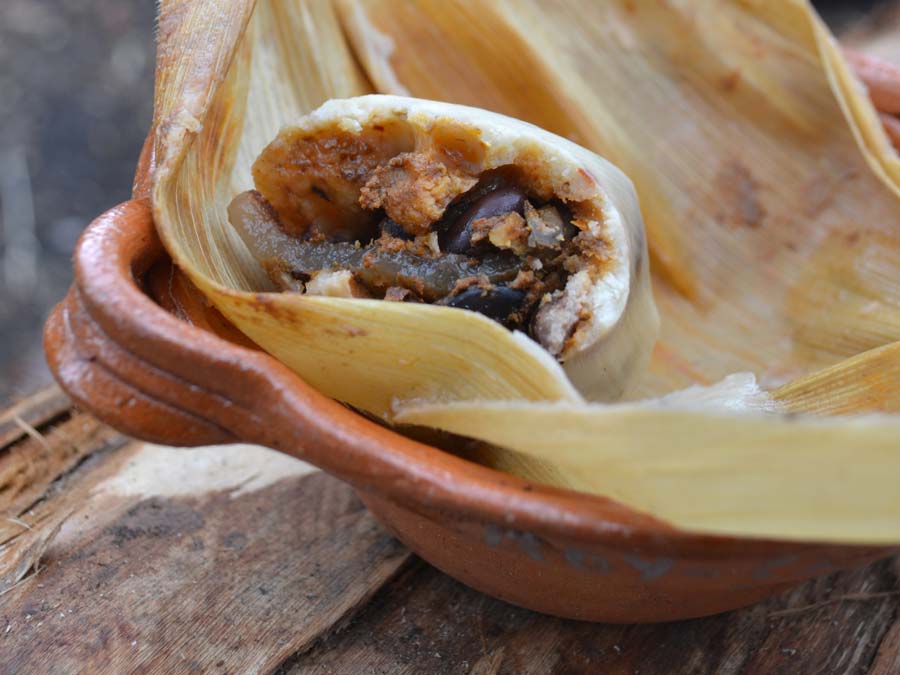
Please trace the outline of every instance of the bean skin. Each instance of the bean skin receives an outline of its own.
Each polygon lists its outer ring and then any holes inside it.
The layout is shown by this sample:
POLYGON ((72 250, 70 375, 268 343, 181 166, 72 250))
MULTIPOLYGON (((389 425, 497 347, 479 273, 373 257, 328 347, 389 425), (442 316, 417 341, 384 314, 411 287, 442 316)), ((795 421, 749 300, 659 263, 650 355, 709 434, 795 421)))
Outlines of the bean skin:
POLYGON ((524 212, 525 195, 519 188, 512 186, 505 186, 489 192, 472 203, 459 218, 449 224, 443 231, 439 232, 439 244, 442 251, 459 254, 468 252, 471 248, 472 228, 472 223, 478 219, 493 217, 516 211, 521 216, 524 212))
POLYGON ((495 286, 490 289, 473 286, 453 296, 444 299, 438 303, 451 307, 466 309, 480 313, 491 319, 507 325, 511 325, 510 316, 520 309, 526 297, 526 293, 522 290, 510 288, 506 286, 495 286))
POLYGON ((408 234, 402 226, 389 218, 385 217, 379 225, 381 233, 393 237, 403 240, 410 240, 414 239, 414 236, 408 234))
POLYGON ((363 246, 342 242, 317 242, 300 240, 283 232, 273 211, 258 193, 250 191, 238 195, 228 207, 229 219, 249 249, 266 269, 278 269, 297 278, 322 270, 349 270, 369 289, 385 289, 391 286, 410 288, 428 302, 434 302, 450 294, 461 280, 471 277, 483 276, 493 283, 513 280, 521 266, 519 260, 503 251, 476 259, 463 255, 420 256, 406 250, 384 250, 376 242, 363 246))

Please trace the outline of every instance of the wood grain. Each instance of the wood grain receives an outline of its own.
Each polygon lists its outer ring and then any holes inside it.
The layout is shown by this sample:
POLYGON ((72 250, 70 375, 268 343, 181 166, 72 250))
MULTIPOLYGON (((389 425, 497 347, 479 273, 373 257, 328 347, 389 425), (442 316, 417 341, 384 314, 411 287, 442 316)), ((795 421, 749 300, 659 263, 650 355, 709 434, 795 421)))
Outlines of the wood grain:
POLYGON ((0 414, 0 447, 5 447, 28 432, 27 427, 23 427, 23 422, 31 427, 44 424, 54 417, 64 414, 69 410, 70 404, 67 397, 58 386, 52 385, 37 392, 28 398, 13 405, 0 414))
MULTIPOLYGON (((37 425, 38 438, 28 434, 0 449, 0 465, 21 469, 7 472, 24 478, 0 493, 2 511, 12 523, 0 560, 0 672, 267 672, 345 620, 404 565, 410 554, 374 522, 349 487, 297 461, 254 445, 183 450, 130 442, 85 414, 57 415, 55 425, 37 425)), ((25 407, 20 414, 34 420, 35 412, 25 407)))
MULTIPOLYGON (((897 561, 884 561, 860 572, 822 578, 759 606, 708 619, 649 626, 611 626, 559 620, 516 608, 474 592, 421 562, 406 565, 410 554, 377 526, 348 487, 294 460, 251 445, 181 450, 128 441, 86 414, 59 410, 44 423, 0 449, 0 467, 22 479, 1 491, 3 513, 29 526, 10 529, 2 553, 17 552, 15 560, 0 558, 0 602, 0 672, 275 672, 294 675, 310 673, 675 673, 896 673, 900 667, 900 585, 897 561)), ((26 404, 18 413, 22 419, 40 419, 26 404)))
MULTIPOLYGON (((401 673, 831 673, 900 674, 900 562, 887 560, 858 572, 824 577, 762 604, 719 617, 650 626, 612 626, 563 621, 519 609, 474 592, 414 558, 376 525, 349 488, 322 474, 284 463, 285 458, 256 449, 222 451, 219 465, 215 449, 174 451, 129 441, 87 415, 72 410, 61 392, 53 386, 0 414, 0 673, 149 672, 401 673)), ((852 45, 891 57, 898 54, 899 5, 853 33, 852 45)))
POLYGON ((897 609, 895 605, 895 621, 891 627, 882 638, 876 655, 871 664, 870 672, 874 675, 892 675, 900 672, 900 621, 896 620, 896 615, 897 609))
POLYGON ((307 675, 331 673, 496 673, 507 674, 582 673, 693 673, 860 673, 873 672, 896 673, 900 651, 897 607, 900 596, 882 595, 870 599, 838 600, 842 596, 900 590, 896 562, 885 561, 860 572, 823 578, 767 602, 744 610, 710 618, 665 624, 625 626, 582 623, 543 616, 482 596, 425 565, 411 569, 384 588, 343 632, 327 639, 310 652, 290 662, 280 671, 286 675, 307 675), (801 609, 829 599, 836 602, 808 609, 801 609), (775 614, 790 608, 797 611, 775 614))

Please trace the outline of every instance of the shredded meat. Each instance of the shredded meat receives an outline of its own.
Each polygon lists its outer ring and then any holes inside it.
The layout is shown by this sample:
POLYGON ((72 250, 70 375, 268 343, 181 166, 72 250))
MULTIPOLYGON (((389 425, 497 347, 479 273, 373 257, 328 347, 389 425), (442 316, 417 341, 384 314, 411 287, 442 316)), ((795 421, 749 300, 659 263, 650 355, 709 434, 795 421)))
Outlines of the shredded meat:
POLYGON ((539 283, 533 272, 525 270, 520 270, 514 280, 508 284, 509 287, 528 291, 532 287, 537 283, 539 283))
POLYGON ((564 222, 557 209, 551 205, 535 209, 527 200, 524 208, 526 221, 531 232, 527 243, 533 247, 547 248, 559 250, 564 242, 564 222))
POLYGON ((593 285, 587 272, 582 271, 571 277, 564 290, 560 290, 550 294, 537 312, 532 323, 532 329, 535 337, 552 355, 557 356, 563 352, 579 323, 591 316, 590 294, 593 285))
POLYGON ((253 178, 269 192, 240 194, 229 207, 229 215, 244 240, 280 287, 313 295, 380 298, 396 302, 425 302, 477 312, 511 329, 525 330, 557 358, 570 347, 581 325, 592 317, 590 271, 603 266, 609 255, 608 244, 591 231, 593 221, 574 218, 571 194, 553 194, 548 187, 522 178, 521 167, 498 167, 476 176, 459 167, 465 163, 434 149, 411 152, 384 146, 373 130, 359 140, 343 134, 333 139, 301 136, 269 149, 266 161, 257 161, 253 178))
POLYGON ((501 215, 474 220, 471 225, 472 234, 471 239, 472 245, 476 245, 486 240, 499 249, 512 251, 517 255, 522 256, 528 251, 528 244, 529 232, 524 218, 516 212, 510 212, 501 215))
POLYGON ((402 153, 374 170, 360 192, 359 204, 365 209, 384 209, 388 216, 403 227, 406 232, 412 235, 424 235, 429 233, 431 224, 440 219, 449 203, 455 198, 475 185, 477 178, 455 169, 425 153, 402 153))
POLYGON ((431 243, 434 237, 430 235, 417 237, 414 239, 402 239, 385 234, 382 234, 380 238, 376 240, 379 251, 387 253, 406 251, 415 255, 426 257, 435 257, 435 253, 431 243))
POLYGON ((372 295, 356 280, 352 272, 347 270, 333 271, 324 270, 314 274, 306 284, 306 294, 311 295, 352 298, 368 298, 372 295))
POLYGON ((385 291, 384 300, 399 302, 422 302, 421 298, 407 288, 392 286, 385 291))
POLYGON ((489 291, 495 287, 485 276, 471 276, 458 281, 452 291, 449 295, 458 295, 463 291, 473 287, 477 287, 489 291))
POLYGON ((331 241, 352 241, 367 235, 373 217, 358 205, 358 192, 366 177, 385 159, 382 148, 371 134, 358 136, 343 133, 330 137, 307 137, 298 133, 295 137, 274 142, 253 166, 254 184, 278 214, 284 230, 294 236, 317 237, 331 241))

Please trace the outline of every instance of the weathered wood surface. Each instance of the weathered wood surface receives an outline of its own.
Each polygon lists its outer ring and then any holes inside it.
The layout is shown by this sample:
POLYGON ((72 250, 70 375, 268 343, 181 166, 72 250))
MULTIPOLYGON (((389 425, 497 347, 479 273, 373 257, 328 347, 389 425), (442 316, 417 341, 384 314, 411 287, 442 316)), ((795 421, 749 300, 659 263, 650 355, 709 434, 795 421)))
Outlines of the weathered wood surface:
MULTIPOLYGON (((650 626, 612 626, 563 621, 515 608, 468 589, 416 559, 377 526, 348 487, 295 460, 249 446, 178 451, 130 441, 84 414, 72 410, 60 390, 52 387, 0 414, 0 673, 91 673, 148 672, 185 673, 475 673, 863 673, 900 674, 900 560, 885 560, 859 572, 831 575, 742 611, 705 619, 650 626)), ((888 7, 842 39, 845 43, 900 61, 900 8, 888 7)))
POLYGON ((83 413, 71 412, 65 399, 52 390, 38 395, 11 415, 20 433, 8 432, 0 454, 0 669, 8 673, 131 672, 267 672, 339 625, 405 564, 410 554, 376 525, 347 486, 298 461, 252 445, 182 450, 129 441, 83 413))
POLYGON ((472 591, 416 559, 377 526, 348 487, 298 461, 251 445, 181 450, 129 441, 87 415, 73 410, 57 391, 48 389, 0 418, 0 649, 0 673, 124 672, 434 673, 867 673, 886 675, 900 672, 900 560, 886 560, 859 572, 831 575, 754 607, 718 617, 651 626, 611 626, 559 620, 507 605, 472 591))
POLYGON ((475 674, 612 673, 670 674, 675 673, 900 673, 900 625, 897 618, 899 561, 885 561, 860 572, 827 577, 755 607, 708 619, 639 626, 600 625, 552 619, 487 598, 424 565, 412 568, 383 588, 344 631, 325 640, 313 650, 287 665, 283 672, 295 675, 334 673, 471 673, 475 674))

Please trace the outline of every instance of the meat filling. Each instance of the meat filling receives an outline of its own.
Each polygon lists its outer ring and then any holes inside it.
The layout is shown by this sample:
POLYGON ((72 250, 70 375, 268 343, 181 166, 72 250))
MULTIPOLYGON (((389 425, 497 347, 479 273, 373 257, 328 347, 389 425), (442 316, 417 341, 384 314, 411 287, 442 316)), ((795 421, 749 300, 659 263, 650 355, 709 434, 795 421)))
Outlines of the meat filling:
MULTIPOLYGON (((370 226, 360 229, 358 213, 354 212, 353 233, 365 232, 351 241, 339 230, 324 236, 320 227, 297 233, 258 191, 240 193, 229 206, 229 220, 277 286, 284 290, 345 297, 367 297, 400 302, 425 302, 476 311, 510 328, 526 331, 557 356, 574 328, 552 318, 579 301, 564 293, 568 276, 580 270, 579 251, 584 238, 568 207, 561 200, 542 200, 530 193, 516 172, 508 167, 473 176, 426 153, 400 153, 359 178, 358 206, 370 217, 370 226)), ((572 313, 573 322, 582 317, 584 307, 572 313)))

